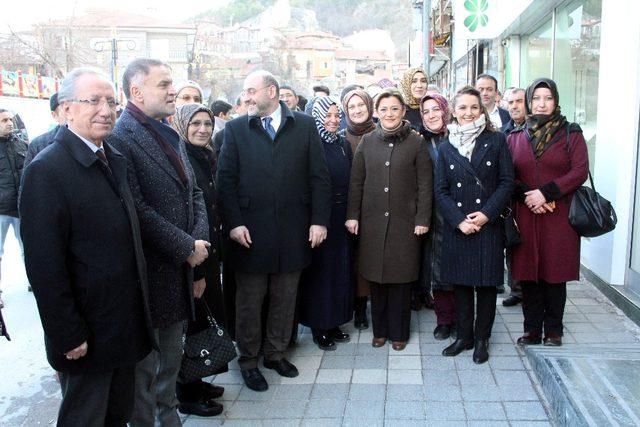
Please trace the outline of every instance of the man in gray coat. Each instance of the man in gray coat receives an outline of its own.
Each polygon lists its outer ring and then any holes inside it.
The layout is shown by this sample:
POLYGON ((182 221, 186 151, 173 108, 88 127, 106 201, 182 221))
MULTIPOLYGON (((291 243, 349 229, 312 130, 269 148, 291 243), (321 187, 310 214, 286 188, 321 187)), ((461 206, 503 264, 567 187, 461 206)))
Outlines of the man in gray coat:
POLYGON ((161 426, 181 425, 176 410, 175 385, 182 359, 182 337, 186 320, 193 313, 193 267, 200 264, 208 255, 208 221, 201 191, 195 184, 194 174, 186 155, 186 150, 177 133, 161 120, 175 113, 175 91, 169 66, 160 61, 152 59, 138 59, 128 64, 123 77, 123 87, 128 103, 114 130, 112 143, 127 157, 129 182, 140 221, 145 257, 147 261, 151 315, 159 347, 136 366, 136 397, 134 414, 130 424, 134 426, 153 426, 156 412, 161 426))

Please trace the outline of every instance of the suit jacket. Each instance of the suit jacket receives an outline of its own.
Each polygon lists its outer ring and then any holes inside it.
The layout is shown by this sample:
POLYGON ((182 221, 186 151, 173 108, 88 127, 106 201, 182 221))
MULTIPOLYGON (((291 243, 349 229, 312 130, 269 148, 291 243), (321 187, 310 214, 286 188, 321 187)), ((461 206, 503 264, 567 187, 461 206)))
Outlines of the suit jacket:
POLYGON ((186 261, 194 248, 195 240, 208 240, 209 236, 207 216, 201 190, 196 186, 194 173, 188 160, 184 143, 180 142, 178 154, 184 166, 187 177, 187 185, 183 184, 174 168, 156 140, 126 109, 119 119, 109 140, 128 160, 130 186, 140 221, 145 256, 147 261, 151 312, 154 328, 164 327, 193 316, 193 270, 186 261))
POLYGON ((26 168, 30 162, 34 159, 37 154, 53 142, 58 131, 62 127, 66 127, 58 125, 49 131, 35 138, 28 144, 27 151, 24 162, 24 167, 26 168))
POLYGON ((511 119, 510 115, 508 111, 502 108, 498 107, 498 110, 502 125, 503 126, 511 120, 511 119))
POLYGON ((244 224, 248 229, 253 243, 248 249, 233 241, 224 246, 232 266, 237 271, 256 273, 282 273, 301 270, 312 261, 309 240, 309 225, 329 225, 331 206, 331 184, 323 149, 312 117, 296 112, 292 112, 281 101, 282 121, 273 141, 264 129, 259 117, 242 116, 228 122, 223 132, 224 143, 219 158, 217 179, 221 213, 226 237, 231 229, 244 224))
POLYGON ((26 271, 36 299, 45 335, 45 345, 49 362, 54 369, 64 372, 105 372, 121 366, 134 364, 148 354, 153 337, 148 306, 146 271, 139 226, 131 193, 128 186, 126 159, 108 144, 103 144, 112 174, 108 175, 99 159, 75 134, 64 127, 56 135, 55 143, 48 147, 24 171, 20 201, 21 230, 24 246, 26 271), (85 342, 89 343, 87 355, 75 361, 67 360, 64 354, 85 342))

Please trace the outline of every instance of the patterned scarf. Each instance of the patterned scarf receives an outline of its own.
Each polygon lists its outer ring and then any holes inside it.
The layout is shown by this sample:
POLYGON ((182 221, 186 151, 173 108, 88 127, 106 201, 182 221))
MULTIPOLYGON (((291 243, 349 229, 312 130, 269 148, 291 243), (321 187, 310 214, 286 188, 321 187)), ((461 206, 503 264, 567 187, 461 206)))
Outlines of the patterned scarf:
POLYGON ((409 68, 405 73, 402 80, 401 84, 402 90, 404 94, 404 98, 409 108, 414 109, 418 109, 420 100, 415 98, 412 94, 411 85, 414 75, 419 72, 427 76, 423 69, 419 67, 409 68))
POLYGON ((335 105, 338 109, 339 117, 342 118, 342 111, 339 100, 335 97, 331 96, 319 97, 314 103, 311 116, 315 118, 315 124, 322 141, 330 144, 335 143, 338 139, 337 132, 331 132, 327 131, 324 125, 324 122, 331 106, 335 105))
POLYGON ((435 93, 426 93, 422 98, 420 102, 420 111, 423 122, 424 128, 434 133, 442 134, 446 131, 449 120, 450 113, 448 103, 446 99, 442 95, 435 93), (442 116, 442 124, 440 129, 428 129, 425 121, 423 115, 423 106, 426 100, 434 99, 440 108, 442 116))
POLYGON ((372 115, 373 111, 373 101, 369 94, 363 90, 353 90, 348 92, 343 99, 343 109, 345 112, 345 116, 347 124, 347 128, 348 132, 356 136, 360 136, 370 132, 375 128, 372 115), (350 119, 348 111, 348 103, 354 96, 360 98, 366 105, 368 113, 368 117, 364 122, 357 124, 350 119))
POLYGON ((195 115, 200 112, 206 112, 211 118, 212 122, 214 121, 213 112, 208 108, 201 104, 185 104, 177 109, 176 113, 173 117, 173 126, 185 143, 188 151, 192 153, 199 152, 201 151, 203 156, 208 160, 213 170, 216 170, 216 159, 213 152, 213 148, 210 143, 203 147, 196 146, 190 143, 188 137, 188 127, 195 115), (190 149, 191 146, 202 150, 198 150, 190 149))
POLYGON ((473 122, 464 125, 460 125, 457 123, 452 123, 447 126, 449 133, 449 141, 458 151, 462 156, 470 160, 474 149, 477 137, 484 131, 486 124, 486 119, 483 113, 480 117, 473 122))
POLYGON ((527 88, 526 93, 525 103, 527 111, 526 126, 529 132, 530 140, 535 152, 536 158, 540 157, 551 140, 557 131, 566 126, 567 122, 566 117, 561 114, 561 110, 559 104, 559 96, 556 84, 553 80, 546 78, 538 78, 527 88), (532 114, 532 103, 533 92, 540 87, 547 87, 551 92, 556 104, 554 111, 550 114, 532 114))

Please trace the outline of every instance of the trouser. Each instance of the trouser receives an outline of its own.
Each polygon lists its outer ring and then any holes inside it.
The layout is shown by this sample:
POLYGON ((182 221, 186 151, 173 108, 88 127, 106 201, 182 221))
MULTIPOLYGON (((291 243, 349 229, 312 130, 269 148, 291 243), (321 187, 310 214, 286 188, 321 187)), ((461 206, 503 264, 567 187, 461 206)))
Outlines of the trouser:
POLYGON ((156 420, 164 427, 180 426, 181 422, 176 410, 178 403, 175 394, 176 383, 181 364, 183 348, 183 336, 185 329, 185 322, 181 321, 165 327, 159 328, 154 330, 155 335, 160 351, 152 350, 150 354, 136 365, 135 386, 135 403, 134 412, 130 425, 132 426, 153 427, 156 420))
POLYGON ((18 241, 20 248, 22 257, 24 260, 24 251, 23 244, 20 233, 20 220, 19 218, 7 215, 0 215, 0 261, 4 253, 4 245, 8 231, 10 225, 13 227, 13 231, 15 236, 18 241))
POLYGON ((261 274, 236 272, 237 289, 236 294, 236 338, 240 356, 237 362, 242 370, 257 368, 259 353, 262 340, 262 321, 261 310, 265 296, 269 294, 269 305, 266 320, 266 332, 263 346, 264 360, 275 361, 282 359, 291 339, 297 292, 301 271, 287 273, 273 274, 261 274))
POLYGON ((455 321, 456 312, 455 309, 455 294, 453 291, 433 290, 434 306, 438 326, 439 325, 452 325, 455 321))
POLYGON ((563 317, 566 300, 566 282, 552 284, 541 280, 537 282, 527 281, 521 281, 523 296, 522 306, 524 318, 524 331, 531 334, 540 335, 544 327, 544 331, 545 335, 563 335, 563 317))
POLYGON ((411 291, 412 283, 398 284, 383 284, 370 282, 371 294, 371 313, 374 338, 387 338, 393 341, 408 341, 410 335, 411 301, 411 291))
POLYGON ((506 254, 506 269, 505 269, 507 276, 507 282, 510 288, 510 296, 516 297, 522 299, 522 289, 521 285, 519 281, 513 279, 511 275, 511 255, 510 250, 507 249, 506 254))
POLYGON ((68 426, 93 426, 97 427, 106 426, 125 426, 132 414, 134 403, 135 365, 129 365, 104 373, 71 373, 59 372, 59 377, 62 394, 62 400, 58 416, 57 425, 61 427, 68 426))
POLYGON ((455 285, 455 301, 457 317, 457 338, 465 341, 480 340, 485 340, 490 338, 491 332, 495 317, 496 308, 497 288, 492 286, 478 287, 455 285), (474 290, 477 295, 477 304, 474 304, 474 290), (475 329, 474 326, 474 310, 475 312, 475 329))

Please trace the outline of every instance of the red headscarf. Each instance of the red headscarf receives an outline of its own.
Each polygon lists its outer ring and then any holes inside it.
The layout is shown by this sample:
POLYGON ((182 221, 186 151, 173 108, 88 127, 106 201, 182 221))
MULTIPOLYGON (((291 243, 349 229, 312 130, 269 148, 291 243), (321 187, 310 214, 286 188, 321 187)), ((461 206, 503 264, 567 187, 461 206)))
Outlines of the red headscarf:
MULTIPOLYGON (((432 92, 424 95, 420 102, 420 108, 421 118, 424 112, 423 107, 425 101, 431 99, 435 101, 439 106, 441 110, 442 118, 442 125, 440 129, 436 130, 430 130, 435 133, 442 134, 446 131, 447 124, 449 121, 449 117, 450 115, 449 106, 447 101, 442 95, 432 92)), ((426 125, 423 117, 423 126, 429 130, 426 125)))

